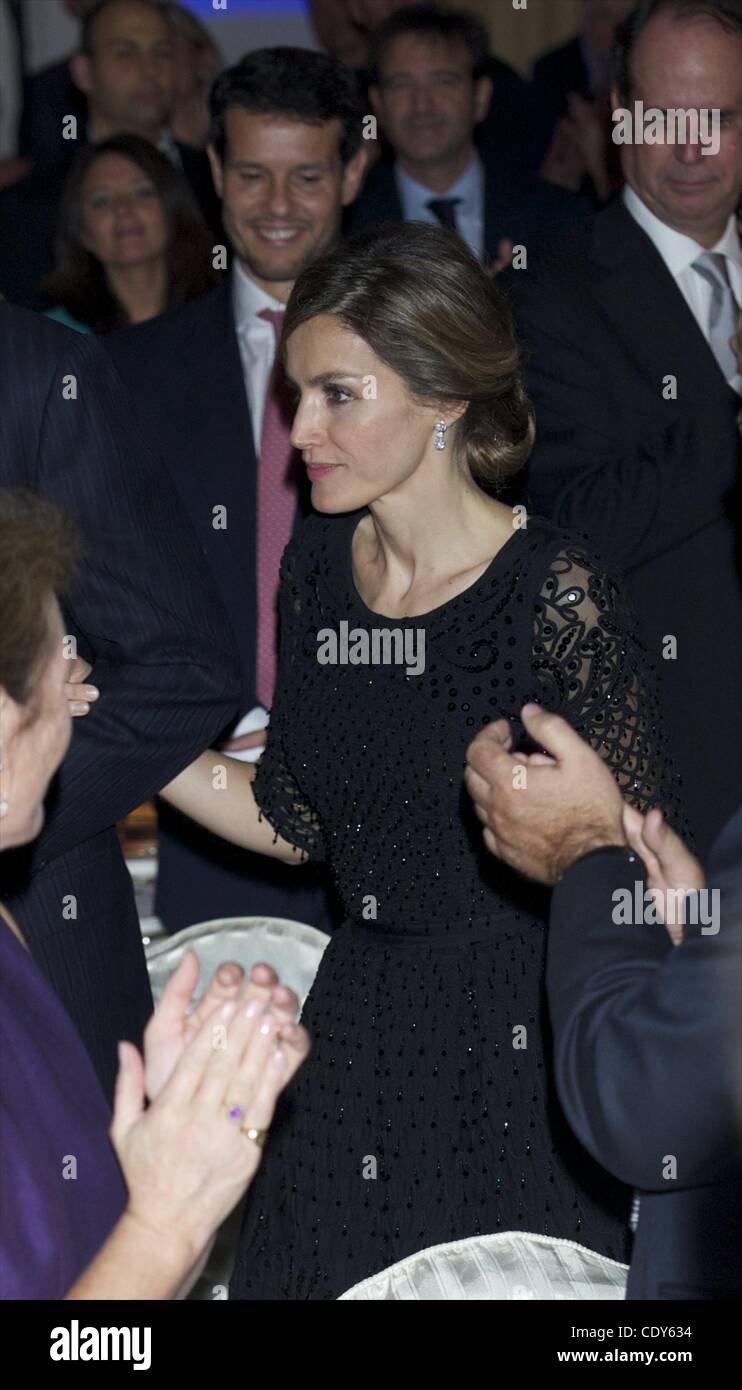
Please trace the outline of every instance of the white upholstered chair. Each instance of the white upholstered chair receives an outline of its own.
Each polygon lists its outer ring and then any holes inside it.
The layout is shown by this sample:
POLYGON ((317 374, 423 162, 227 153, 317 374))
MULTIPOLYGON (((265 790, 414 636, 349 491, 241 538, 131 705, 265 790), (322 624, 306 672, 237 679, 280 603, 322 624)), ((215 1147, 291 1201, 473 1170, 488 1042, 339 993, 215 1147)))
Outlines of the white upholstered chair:
POLYGON ((341 1301, 405 1300, 418 1301, 623 1300, 625 1295, 628 1266, 598 1254, 574 1242, 525 1232, 506 1232, 468 1238, 428 1248, 409 1257, 353 1286, 341 1295, 341 1301))
POLYGON ((310 988, 329 939, 328 935, 309 925, 285 919, 254 916, 218 919, 193 925, 174 935, 152 941, 145 949, 153 995, 157 1003, 166 982, 188 948, 193 948, 202 965, 196 999, 220 962, 232 960, 241 965, 247 974, 255 962, 266 962, 275 968, 281 980, 296 992, 302 1005, 310 988))
MULTIPOLYGON (((273 966, 282 982, 295 991, 302 1007, 330 936, 311 926, 290 920, 255 916, 251 917, 219 919, 194 925, 174 935, 152 941, 145 949, 153 995, 156 1004, 167 981, 189 947, 198 955, 201 967, 198 987, 194 999, 199 997, 218 965, 224 961, 233 961, 242 966, 247 976, 254 963, 265 962, 273 966)), ((201 1301, 225 1298, 233 1263, 241 1216, 241 1205, 221 1227, 205 1269, 188 1298, 201 1301)))

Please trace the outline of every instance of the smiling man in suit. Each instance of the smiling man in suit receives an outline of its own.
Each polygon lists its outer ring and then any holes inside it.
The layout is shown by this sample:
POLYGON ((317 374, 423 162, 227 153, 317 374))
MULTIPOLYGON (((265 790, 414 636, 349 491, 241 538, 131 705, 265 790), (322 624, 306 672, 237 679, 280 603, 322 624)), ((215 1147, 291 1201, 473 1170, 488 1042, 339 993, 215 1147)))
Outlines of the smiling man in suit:
MULTIPOLYGON (((231 277, 221 287, 172 314, 106 339, 106 344, 186 505, 230 615, 243 671, 242 712, 255 729, 270 707, 275 676, 276 602, 281 552, 310 507, 308 478, 289 441, 290 413, 276 351, 284 307, 299 272, 338 240, 342 208, 356 195, 367 156, 362 144, 362 110, 353 76, 336 60, 307 50, 282 48, 252 52, 217 79, 211 95, 212 130, 209 154, 233 258, 231 277)), ((323 874, 310 865, 289 873, 264 858, 234 849, 166 808, 160 810, 160 865, 156 909, 171 932, 204 918, 252 913, 289 917, 327 928, 331 922, 323 874)), ((224 751, 258 757, 265 733, 224 731, 224 751)))
MULTIPOLYGON (((418 220, 445 225, 457 231, 481 261, 502 268, 508 263, 511 245, 525 245, 530 255, 589 212, 588 201, 508 168, 490 142, 478 153, 474 134, 486 117, 492 99, 493 83, 488 73, 488 34, 474 17, 428 4, 397 10, 371 37, 371 104, 394 154, 382 157, 372 166, 361 195, 346 215, 349 232, 389 220, 418 220)), ((501 123, 520 137, 526 117, 521 111, 502 110, 501 123)))
POLYGON ((526 361, 526 383, 536 411, 537 435, 524 495, 531 509, 587 536, 622 571, 651 658, 661 668, 668 730, 684 784, 687 812, 702 855, 738 803, 742 778, 739 714, 742 702, 742 589, 739 566, 740 378, 730 343, 742 291, 742 253, 735 215, 742 193, 742 5, 739 0, 643 0, 619 31, 614 107, 720 111, 718 151, 696 142, 622 145, 626 189, 573 244, 556 251, 549 262, 514 278, 515 309, 526 361))

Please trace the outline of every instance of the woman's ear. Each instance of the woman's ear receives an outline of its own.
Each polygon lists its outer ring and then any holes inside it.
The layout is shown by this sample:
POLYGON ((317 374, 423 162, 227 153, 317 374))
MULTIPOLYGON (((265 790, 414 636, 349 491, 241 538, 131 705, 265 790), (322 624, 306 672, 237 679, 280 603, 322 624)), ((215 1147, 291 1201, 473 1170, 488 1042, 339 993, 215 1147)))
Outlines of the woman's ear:
MULTIPOLYGON (((0 685, 0 728, 2 732, 2 745, 0 749, 0 772, 3 767, 3 756, 7 749, 12 743, 19 730, 26 721, 27 715, 23 707, 14 700, 2 685, 0 685)), ((7 767, 7 757, 5 763, 7 767)))
POLYGON ((469 405, 469 401, 444 401, 439 404, 437 415, 445 420, 449 427, 453 426, 457 421, 463 417, 469 405))

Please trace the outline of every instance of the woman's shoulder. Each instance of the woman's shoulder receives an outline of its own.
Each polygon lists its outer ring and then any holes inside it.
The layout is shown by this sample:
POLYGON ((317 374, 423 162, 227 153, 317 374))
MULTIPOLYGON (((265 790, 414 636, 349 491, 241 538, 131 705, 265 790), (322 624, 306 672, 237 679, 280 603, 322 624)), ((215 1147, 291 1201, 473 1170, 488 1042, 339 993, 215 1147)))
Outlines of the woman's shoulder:
POLYGON ((606 557, 595 547, 589 533, 564 528, 545 517, 529 518, 528 527, 537 538, 532 551, 534 562, 531 573, 531 590, 537 613, 537 627, 540 633, 543 622, 549 625, 552 636, 579 623, 592 630, 595 626, 616 625, 627 634, 636 632, 636 619, 626 595, 622 571, 610 557, 606 557))
POLYGON ((609 575, 615 576, 617 572, 614 564, 600 553, 588 532, 566 529, 549 518, 535 514, 528 515, 525 526, 535 539, 531 550, 538 563, 543 566, 545 574, 556 571, 566 572, 571 569, 589 572, 597 576, 609 575))

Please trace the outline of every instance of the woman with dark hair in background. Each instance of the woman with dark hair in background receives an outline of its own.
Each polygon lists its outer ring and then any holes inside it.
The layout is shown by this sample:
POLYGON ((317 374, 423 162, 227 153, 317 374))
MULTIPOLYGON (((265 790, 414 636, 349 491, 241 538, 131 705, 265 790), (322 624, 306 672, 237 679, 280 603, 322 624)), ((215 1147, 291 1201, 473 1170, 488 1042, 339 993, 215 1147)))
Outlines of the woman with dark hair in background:
POLYGON ((658 799, 674 814, 678 804, 651 680, 618 586, 576 539, 545 520, 508 507, 491 494, 525 463, 534 436, 531 411, 521 385, 513 330, 499 289, 457 237, 445 230, 411 222, 365 231, 302 272, 286 307, 282 350, 299 399, 291 437, 309 472, 315 511, 283 553, 278 677, 265 753, 258 764, 230 766, 228 784, 214 774, 220 755, 208 751, 164 790, 171 803, 224 838, 291 864, 306 858, 329 862, 346 915, 324 954, 302 1016, 313 1037, 314 1053, 278 1108, 269 1165, 248 1202, 231 1294, 235 1298, 328 1299, 416 1250, 481 1233, 524 1231, 572 1240, 610 1257, 624 1258, 630 1194, 602 1173, 571 1136, 553 1095, 544 1012, 545 894, 487 855, 463 779, 467 749, 478 728, 504 715, 512 721, 514 745, 526 749, 518 712, 530 698, 561 714, 604 756, 627 800, 644 810, 658 799))
MULTIPOLYGON (((243 971, 233 964, 220 967, 192 1014, 187 1008, 199 974, 196 954, 189 952, 171 977, 145 1033, 143 1058, 130 1042, 121 1043, 113 1122, 89 1058, 61 1003, 30 956, 21 929, 0 902, 0 1299, 167 1299, 185 1295, 200 1271, 217 1228, 243 1195, 257 1169, 276 1097, 309 1050, 306 1032, 292 1021, 299 1001, 266 965, 256 966, 243 988, 243 971), (215 1025, 223 1029, 222 1047, 214 1046, 215 1025)), ((62 616, 57 596, 69 583, 74 542, 69 525, 57 508, 31 494, 0 489, 0 846, 3 852, 34 841, 43 823, 45 794, 70 742, 70 697, 82 688, 70 686, 62 616)))
POLYGON ((45 295, 56 303, 49 316, 75 329, 103 334, 130 324, 146 321, 211 289, 218 278, 213 266, 213 236, 206 227, 185 179, 153 144, 139 136, 122 134, 81 150, 71 170, 60 206, 55 242, 55 269, 41 287, 45 295))

